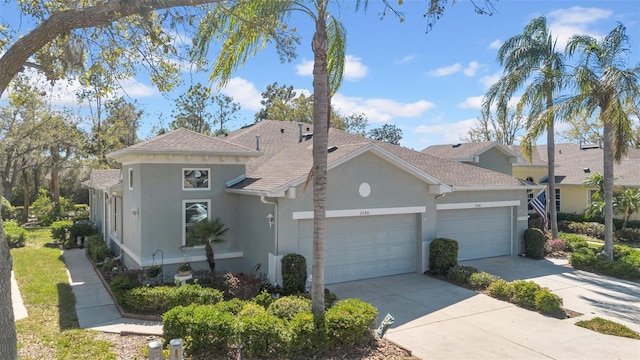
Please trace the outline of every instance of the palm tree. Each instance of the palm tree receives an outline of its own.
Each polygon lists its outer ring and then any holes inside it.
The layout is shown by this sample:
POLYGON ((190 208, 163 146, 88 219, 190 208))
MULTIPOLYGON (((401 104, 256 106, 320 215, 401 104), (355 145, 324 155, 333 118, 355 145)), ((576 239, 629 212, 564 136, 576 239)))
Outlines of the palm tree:
POLYGON ((253 0, 231 2, 228 6, 221 2, 205 16, 194 39, 194 57, 205 59, 211 40, 223 41, 210 78, 220 81, 220 85, 226 84, 230 79, 234 70, 273 40, 282 59, 289 60, 295 56, 294 52, 298 39, 286 23, 292 12, 300 12, 309 16, 314 22, 315 30, 311 46, 314 54, 313 83, 313 113, 314 121, 313 154, 313 197, 314 215, 312 281, 312 310, 315 315, 322 315, 324 311, 324 251, 326 231, 327 157, 328 132, 330 115, 330 99, 340 86, 343 74, 346 46, 346 32, 341 23, 327 12, 329 0, 315 0, 306 2, 287 0, 275 1, 253 0))
POLYGON ((640 65, 624 70, 624 59, 629 50, 629 40, 624 26, 620 24, 601 40, 585 35, 573 35, 567 44, 566 51, 570 56, 580 51, 580 59, 573 73, 572 87, 576 89, 576 94, 564 99, 551 113, 561 117, 570 117, 580 113, 589 117, 597 115, 599 123, 603 125, 603 188, 605 231, 605 252, 609 260, 613 260, 613 199, 614 161, 619 162, 625 155, 632 137, 632 123, 629 116, 627 104, 640 96, 640 85, 638 81, 640 74, 640 65))
POLYGON ((597 189, 591 196, 591 200, 585 209, 585 217, 590 218, 596 216, 601 216, 603 212, 604 208, 604 202, 602 201, 604 192, 603 186, 604 182, 603 174, 596 173, 586 178, 583 182, 583 186, 592 187, 596 187, 597 189))
MULTIPOLYGON (((497 116, 506 118, 510 100, 519 89, 526 87, 516 107, 516 119, 521 115, 525 107, 529 106, 529 114, 527 118, 527 131, 521 142, 523 146, 524 155, 530 160, 532 151, 532 143, 545 129, 547 133, 548 182, 548 199, 554 199, 555 189, 555 159, 554 118, 553 114, 544 111, 554 105, 554 94, 563 88, 564 84, 562 77, 564 70, 564 55, 555 49, 556 43, 548 29, 545 17, 539 17, 534 19, 525 26, 523 33, 509 38, 500 48, 498 54, 498 61, 504 69, 504 75, 500 80, 490 87, 483 101, 483 114, 490 114, 492 105, 496 106, 497 116), (541 113, 547 114, 540 123, 532 121, 541 113)), ((551 229, 553 238, 558 238, 557 216, 556 207, 552 203, 549 207, 551 229)))
POLYGON ((197 245, 205 245, 205 249, 207 261, 212 277, 215 273, 215 264, 213 246, 214 243, 219 243, 225 240, 221 238, 229 229, 225 227, 220 218, 218 216, 213 220, 204 219, 197 222, 188 228, 187 244, 184 246, 189 247, 197 245))
POLYGON ((626 188, 623 192, 619 192, 615 198, 614 205, 615 209, 624 216, 622 225, 621 229, 625 230, 629 219, 632 215, 640 209, 640 189, 636 188, 626 188))

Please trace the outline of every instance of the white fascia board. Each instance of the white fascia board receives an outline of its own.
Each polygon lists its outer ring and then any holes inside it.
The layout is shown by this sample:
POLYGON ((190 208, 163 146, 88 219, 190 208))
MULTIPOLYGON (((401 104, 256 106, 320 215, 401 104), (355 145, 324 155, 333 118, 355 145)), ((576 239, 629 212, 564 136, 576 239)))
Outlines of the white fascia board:
POLYGON ((497 191, 495 190, 502 191, 520 190, 537 189, 542 189, 546 188, 546 185, 513 185, 511 186, 464 186, 458 187, 454 186, 454 191, 497 191))
POLYGON ((436 210, 447 210, 470 209, 488 208, 505 207, 520 206, 521 203, 520 200, 510 200, 506 201, 480 202, 455 203, 437 204, 436 210))
MULTIPOLYGON (((363 216, 392 215, 424 213, 426 212, 426 206, 415 206, 413 207, 404 207, 382 208, 345 209, 341 210, 326 210, 326 218, 362 217, 363 216)), ((310 219, 314 218, 314 211, 301 211, 299 212, 292 212, 292 220, 310 219)))
POLYGON ((282 190, 269 191, 257 190, 232 189, 227 188, 224 192, 235 194, 245 195, 252 196, 263 196, 273 198, 283 197, 286 195, 286 191, 282 190))

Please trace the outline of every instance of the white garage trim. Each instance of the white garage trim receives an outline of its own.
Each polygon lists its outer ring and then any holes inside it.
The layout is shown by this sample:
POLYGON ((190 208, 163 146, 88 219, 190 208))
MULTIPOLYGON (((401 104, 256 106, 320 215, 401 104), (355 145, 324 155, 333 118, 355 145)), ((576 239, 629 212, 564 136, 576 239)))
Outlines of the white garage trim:
POLYGON ((521 216, 517 217, 517 220, 520 221, 525 221, 529 219, 529 215, 525 215, 527 216, 521 216))
MULTIPOLYGON (((405 207, 383 208, 348 209, 342 210, 330 210, 326 211, 326 217, 329 218, 354 217, 368 216, 387 215, 413 214, 418 213, 426 213, 426 207, 422 206, 417 206, 415 207, 405 207)), ((309 219, 313 219, 314 215, 313 211, 304 211, 300 212, 293 212, 292 216, 293 220, 309 219)))
POLYGON ((508 207, 513 206, 520 206, 520 200, 514 200, 512 201, 505 201, 483 202, 455 203, 447 204, 438 204, 436 208, 438 210, 453 210, 460 209, 483 208, 508 207))

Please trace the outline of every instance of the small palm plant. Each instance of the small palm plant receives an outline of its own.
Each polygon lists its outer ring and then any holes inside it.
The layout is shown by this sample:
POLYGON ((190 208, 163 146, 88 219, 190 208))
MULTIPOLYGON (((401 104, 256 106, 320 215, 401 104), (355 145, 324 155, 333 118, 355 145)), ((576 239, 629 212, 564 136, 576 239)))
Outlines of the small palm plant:
POLYGON ((205 219, 198 222, 189 228, 187 240, 187 247, 199 245, 205 245, 206 256, 209 267, 212 274, 213 275, 215 271, 215 266, 213 244, 222 242, 225 240, 221 238, 229 229, 225 227, 220 218, 216 217, 214 220, 205 219))

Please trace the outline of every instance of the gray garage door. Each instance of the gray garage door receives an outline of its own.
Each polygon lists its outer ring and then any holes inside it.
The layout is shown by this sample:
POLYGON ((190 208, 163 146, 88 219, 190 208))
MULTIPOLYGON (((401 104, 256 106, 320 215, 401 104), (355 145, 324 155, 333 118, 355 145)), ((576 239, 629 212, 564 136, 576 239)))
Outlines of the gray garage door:
MULTIPOLYGON (((405 215, 394 215, 336 218, 327 218, 327 235, 325 247, 325 284, 334 283, 413 272, 416 270, 417 250, 417 230, 415 213, 405 215)), ((312 236, 313 224, 312 220, 298 220, 298 236, 300 253, 306 257, 308 262, 309 274, 311 274, 312 248, 312 236)))
POLYGON ((459 244, 458 261, 506 255, 511 254, 511 207, 498 207, 496 208, 471 209, 437 210, 437 236, 457 240, 459 244))

